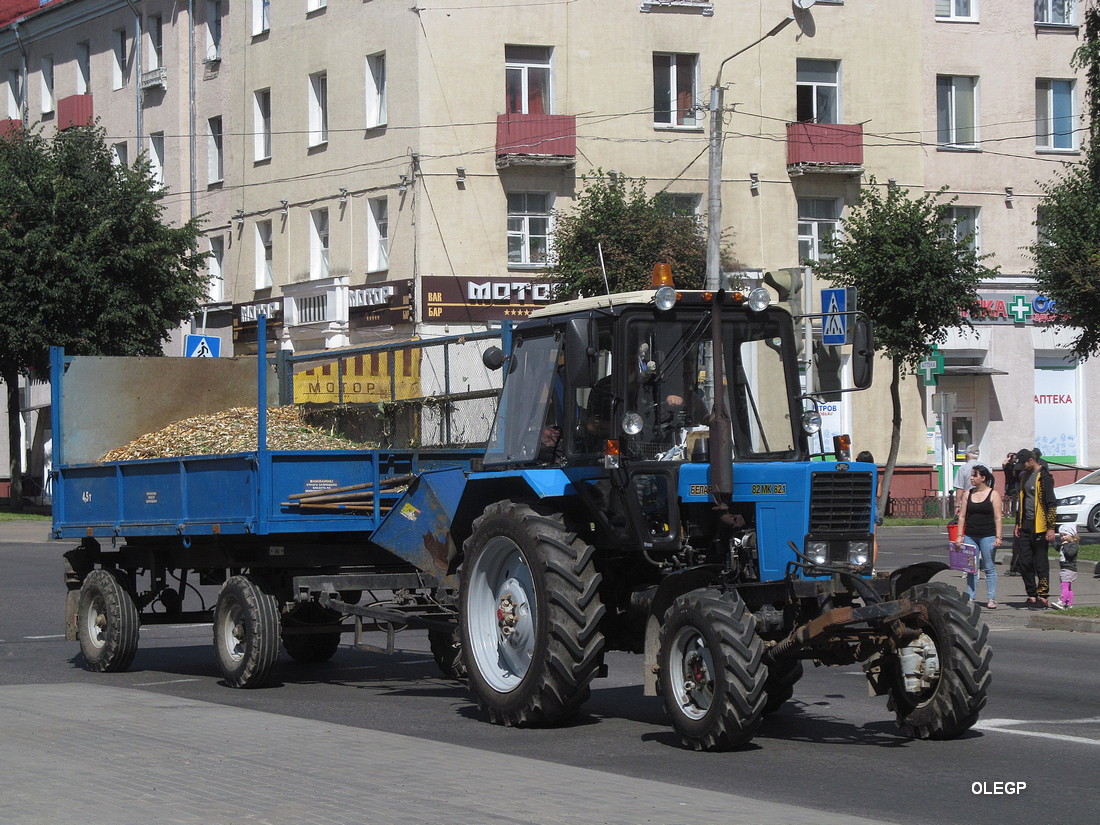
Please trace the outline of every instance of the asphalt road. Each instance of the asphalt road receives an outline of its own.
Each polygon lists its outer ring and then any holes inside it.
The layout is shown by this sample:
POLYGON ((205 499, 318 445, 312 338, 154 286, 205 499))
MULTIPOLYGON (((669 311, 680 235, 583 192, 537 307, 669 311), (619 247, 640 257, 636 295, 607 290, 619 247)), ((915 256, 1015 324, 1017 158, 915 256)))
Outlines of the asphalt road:
MULTIPOLYGON (((133 669, 123 674, 96 674, 83 670, 77 643, 62 639, 61 545, 16 539, 0 527, 0 684, 103 684, 400 734, 467 746, 498 754, 509 754, 820 809, 825 823, 831 811, 914 825, 970 823, 1093 823, 1100 808, 1100 693, 1100 635, 994 627, 994 677, 989 702, 977 729, 951 742, 912 741, 898 734, 884 698, 869 697, 859 667, 813 669, 797 686, 794 700, 765 721, 751 748, 731 754, 700 754, 683 749, 669 726, 659 699, 641 696, 641 657, 615 652, 608 657, 610 677, 596 681, 586 714, 575 725, 551 730, 518 730, 487 725, 461 684, 440 678, 422 633, 398 634, 398 653, 391 657, 344 647, 324 666, 302 666, 283 658, 274 687, 246 692, 223 687, 213 658, 210 625, 146 627, 133 669)), ((883 543, 884 567, 925 558, 943 542, 926 530, 894 530, 883 543)), ((165 730, 165 747, 170 747, 172 731, 165 730)))

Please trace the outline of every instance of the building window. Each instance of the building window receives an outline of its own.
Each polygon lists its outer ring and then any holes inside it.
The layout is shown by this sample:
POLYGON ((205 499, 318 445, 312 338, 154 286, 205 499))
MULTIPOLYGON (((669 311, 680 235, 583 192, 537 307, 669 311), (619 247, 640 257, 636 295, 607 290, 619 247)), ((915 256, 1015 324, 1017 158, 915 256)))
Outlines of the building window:
POLYGON ((252 0, 252 36, 262 35, 270 30, 270 0, 252 0))
POLYGON ((1074 0, 1035 0, 1035 23, 1041 23, 1067 25, 1074 25, 1074 0))
POLYGON ((307 0, 306 9, 307 13, 317 11, 327 6, 327 0, 307 0))
POLYGON ((329 212, 327 208, 311 209, 310 258, 310 279, 319 279, 328 277, 329 273, 329 212))
POLYGON ((128 150, 127 143, 123 141, 112 144, 111 148, 113 159, 116 165, 124 167, 128 166, 128 150))
POLYGON ((13 119, 22 120, 22 114, 23 100, 20 74, 18 70, 8 70, 6 89, 7 107, 7 116, 13 119))
POLYGON ((977 19, 977 8, 978 0, 936 0, 935 7, 935 15, 937 20, 964 20, 969 21, 977 19))
POLYGON ((544 193, 509 193, 507 197, 508 214, 507 227, 508 261, 509 265, 528 266, 541 266, 547 262, 550 244, 551 218, 551 196, 544 193))
POLYGON ((979 207, 961 206, 953 206, 948 208, 946 217, 955 239, 959 243, 965 242, 967 247, 973 251, 980 254, 979 213, 979 207))
POLYGON ((327 73, 322 72, 309 75, 309 107, 308 112, 309 146, 312 147, 320 145, 326 142, 328 137, 327 86, 327 73))
POLYGON ((146 63, 146 71, 152 71, 160 68, 164 65, 163 60, 163 18, 158 15, 149 17, 147 21, 147 39, 148 53, 145 57, 146 63))
POLYGON ((662 192, 655 197, 655 202, 665 211, 670 214, 679 216, 698 217, 700 213, 701 195, 694 193, 678 193, 662 192))
POLYGON ((128 47, 127 34, 124 29, 114 30, 113 38, 114 42, 113 49, 114 59, 112 69, 112 76, 113 88, 117 90, 122 88, 126 85, 128 78, 128 47))
POLYGON ((149 134, 149 154, 150 170, 155 186, 159 187, 163 187, 165 183, 164 166, 164 155, 165 149, 163 131, 149 134))
POLYGON ((91 64, 90 57, 90 43, 87 41, 83 41, 77 44, 76 67, 76 94, 88 94, 90 91, 90 68, 91 64))
POLYGON ((937 76, 937 139, 939 144, 945 146, 970 147, 977 145, 977 77, 955 76, 937 76))
POLYGON ((224 277, 224 236, 210 236, 209 241, 211 254, 207 259, 209 278, 207 296, 208 302, 217 303, 225 300, 224 277))
POLYGON ((796 66, 796 104, 798 121, 830 124, 839 123, 839 62, 831 60, 798 59, 796 66))
POLYGON ((387 102, 386 59, 385 52, 366 57, 366 128, 375 128, 387 125, 387 102))
POLYGON ((45 114, 53 112, 55 107, 54 98, 54 62, 52 56, 42 57, 40 64, 40 80, 41 102, 41 112, 45 114))
POLYGON ((222 182, 224 169, 223 162, 223 131, 222 118, 219 116, 208 119, 208 184, 222 182))
POLYGON ((670 54, 654 53, 653 58, 654 98, 654 121, 656 126, 685 127, 696 127, 700 125, 697 115, 698 85, 698 54, 670 54))
POLYGON ((254 161, 260 161, 270 159, 272 152, 271 94, 270 88, 254 92, 253 134, 254 148, 254 161))
POLYGON ((505 47, 506 111, 510 114, 552 114, 552 99, 550 90, 552 49, 546 47, 510 45, 505 47))
POLYGON ((273 283, 273 243, 272 224, 271 220, 263 220, 256 223, 256 252, 255 286, 257 290, 271 287, 273 283))
POLYGON ((206 0, 206 32, 207 42, 206 61, 215 61, 221 59, 222 21, 222 0, 206 0))
POLYGON ((1037 206, 1034 224, 1036 228, 1036 240, 1038 244, 1045 245, 1050 245, 1054 242, 1051 239, 1051 230, 1054 224, 1054 216, 1051 206, 1037 206))
POLYGON ((386 198, 378 198, 368 200, 369 212, 368 241, 368 270, 374 272, 388 269, 388 202, 386 198))
POLYGON ((798 229, 799 261, 801 265, 809 261, 827 260, 829 256, 824 251, 824 243, 838 231, 840 216, 840 202, 836 199, 798 198, 798 229))
POLYGON ((1036 84, 1036 124, 1037 148, 1055 150, 1075 150, 1074 109, 1074 94, 1075 88, 1073 80, 1037 79, 1036 84))

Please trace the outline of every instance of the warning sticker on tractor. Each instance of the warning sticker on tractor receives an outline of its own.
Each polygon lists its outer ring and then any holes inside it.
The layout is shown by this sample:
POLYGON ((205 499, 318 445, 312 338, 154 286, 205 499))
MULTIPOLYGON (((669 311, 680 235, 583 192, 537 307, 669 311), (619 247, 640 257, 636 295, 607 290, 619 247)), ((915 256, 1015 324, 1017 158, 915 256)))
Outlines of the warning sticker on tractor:
POLYGON ((400 512, 402 516, 411 521, 416 521, 421 513, 421 511, 412 504, 407 502, 402 507, 400 512))

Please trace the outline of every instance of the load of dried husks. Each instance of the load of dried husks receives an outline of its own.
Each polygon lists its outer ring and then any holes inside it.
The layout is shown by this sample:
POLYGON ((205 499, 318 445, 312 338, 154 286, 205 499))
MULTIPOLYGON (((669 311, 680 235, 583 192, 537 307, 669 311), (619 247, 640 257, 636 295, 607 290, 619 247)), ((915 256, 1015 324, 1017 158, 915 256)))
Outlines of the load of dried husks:
MULTIPOLYGON (((207 415, 195 416, 169 425, 162 429, 145 435, 120 448, 109 451, 102 460, 109 461, 219 454, 252 451, 257 449, 257 409, 253 407, 237 407, 207 415)), ((307 424, 299 406, 270 407, 267 411, 267 448, 273 450, 323 450, 362 449, 364 445, 342 438, 307 424)))

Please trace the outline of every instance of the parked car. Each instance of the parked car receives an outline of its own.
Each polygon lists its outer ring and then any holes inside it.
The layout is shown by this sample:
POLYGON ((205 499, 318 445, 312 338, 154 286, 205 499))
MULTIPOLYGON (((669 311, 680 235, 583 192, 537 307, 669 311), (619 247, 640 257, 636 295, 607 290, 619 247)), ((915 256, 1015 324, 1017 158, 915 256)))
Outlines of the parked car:
POLYGON ((1058 499, 1057 516, 1058 523, 1076 523, 1079 530, 1084 529, 1090 532, 1100 532, 1100 470, 1095 470, 1072 484, 1055 487, 1055 493, 1058 499))

